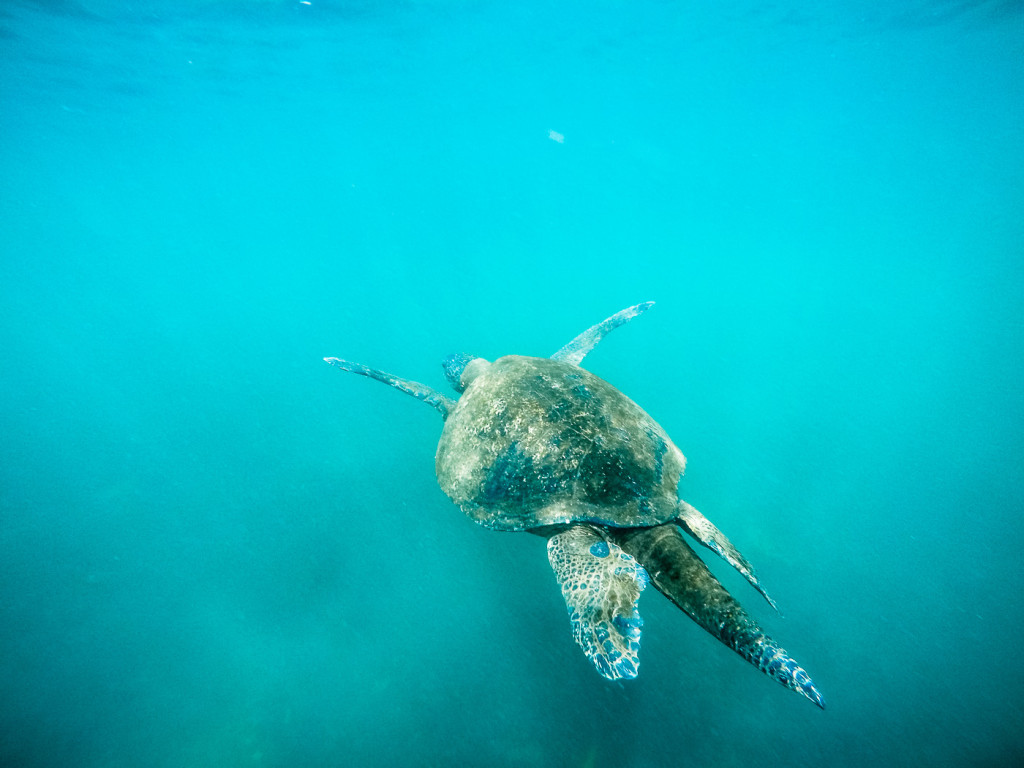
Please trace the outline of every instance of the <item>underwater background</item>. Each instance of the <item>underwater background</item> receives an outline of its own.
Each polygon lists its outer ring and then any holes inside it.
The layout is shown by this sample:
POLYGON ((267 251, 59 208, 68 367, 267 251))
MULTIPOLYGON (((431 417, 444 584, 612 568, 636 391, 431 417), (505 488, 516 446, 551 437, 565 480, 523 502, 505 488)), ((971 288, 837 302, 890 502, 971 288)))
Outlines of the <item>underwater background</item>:
POLYGON ((237 766, 1004 766, 1024 764, 1023 546, 1024 542, 1024 4, 1007 0, 865 0, 847 3, 378 0, 226 1, 6 0, 0 17, 0 765, 20 767, 237 766), (706 514, 751 560, 782 611, 777 614, 707 549, 699 552, 734 595, 809 672, 829 703, 825 712, 770 680, 706 633, 651 588, 639 602, 645 623, 638 679, 614 684, 599 677, 574 642, 542 538, 486 531, 448 502, 433 477, 439 413, 386 387, 325 366, 323 356, 342 356, 444 389, 440 360, 450 352, 547 355, 614 311, 650 299, 656 307, 606 339, 584 363, 645 407, 689 458, 679 494, 706 514))

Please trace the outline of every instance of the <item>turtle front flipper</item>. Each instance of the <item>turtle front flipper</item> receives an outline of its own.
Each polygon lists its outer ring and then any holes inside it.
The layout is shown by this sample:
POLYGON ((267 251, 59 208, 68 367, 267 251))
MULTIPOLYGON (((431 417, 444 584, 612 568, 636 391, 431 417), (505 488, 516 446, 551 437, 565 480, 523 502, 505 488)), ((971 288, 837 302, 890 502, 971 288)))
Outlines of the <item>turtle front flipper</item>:
POLYGON ((679 500, 676 507, 677 516, 676 521, 689 533, 701 543, 723 558, 739 572, 767 601, 772 607, 778 610, 774 601, 767 593, 754 572, 753 567, 720 530, 715 526, 702 514, 687 502, 679 500))
POLYGON ((429 386, 410 380, 399 377, 362 364, 333 357, 325 357, 324 361, 342 370, 365 376, 387 384, 400 390, 436 408, 446 418, 455 406, 455 401, 438 392, 429 386))
POLYGON ((622 325, 651 307, 655 302, 648 301, 622 310, 580 334, 552 355, 552 359, 578 365, 583 359, 601 340, 607 333, 622 325))
POLYGON ((574 638, 601 675, 610 680, 635 678, 638 673, 638 656, 642 622, 637 609, 639 595, 649 581, 642 566, 615 543, 606 541, 595 529, 585 525, 576 525, 550 537, 548 541, 548 556, 567 606, 574 638))

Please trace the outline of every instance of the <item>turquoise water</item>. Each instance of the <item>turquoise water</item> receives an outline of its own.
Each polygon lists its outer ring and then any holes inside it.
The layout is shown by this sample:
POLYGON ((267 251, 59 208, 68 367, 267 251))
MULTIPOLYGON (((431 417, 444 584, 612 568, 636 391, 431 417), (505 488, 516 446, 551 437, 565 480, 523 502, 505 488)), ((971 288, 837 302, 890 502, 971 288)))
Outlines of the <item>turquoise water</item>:
POLYGON ((1017 2, 804 3, 534 2, 130 2, 118 0, 21 0, 0 7, 0 761, 4 766, 581 766, 1005 766, 1024 763, 1021 569, 1024 432, 1024 8, 1017 2), (640 600, 645 623, 638 680, 607 683, 576 648, 541 538, 485 531, 448 502, 433 478, 438 413, 381 385, 332 370, 320 358, 338 355, 443 387, 440 360, 450 352, 550 354, 590 324, 644 299, 657 306, 602 342, 585 364, 639 402, 665 427, 690 461, 679 492, 724 530, 754 564, 783 612, 775 615, 741 579, 703 553, 723 582, 810 673, 829 701, 824 712, 757 672, 650 589, 640 600))

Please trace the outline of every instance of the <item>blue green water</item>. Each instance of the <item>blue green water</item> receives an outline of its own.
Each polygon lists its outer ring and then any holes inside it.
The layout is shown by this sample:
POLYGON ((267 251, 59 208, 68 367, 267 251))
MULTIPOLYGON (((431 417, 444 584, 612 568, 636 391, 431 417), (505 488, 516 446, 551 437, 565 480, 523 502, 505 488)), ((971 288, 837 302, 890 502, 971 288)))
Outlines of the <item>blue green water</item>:
POLYGON ((1024 543, 1024 9, 1018 1, 804 3, 363 1, 134 3, 122 0, 9 0, 0 7, 0 758, 2 766, 337 766, 1006 766, 1024 763, 1022 547, 1024 543), (445 498, 433 478, 438 412, 379 384, 337 372, 320 359, 339 355, 442 387, 441 359, 450 352, 550 354, 590 324, 644 299, 658 305, 602 342, 585 364, 639 402, 665 427, 690 461, 679 492, 724 530, 751 561, 783 611, 775 615, 737 575, 711 561, 723 582, 811 674, 829 702, 824 712, 760 674, 650 589, 644 596, 640 678, 624 684, 602 680, 575 645, 541 539, 479 528, 445 498))

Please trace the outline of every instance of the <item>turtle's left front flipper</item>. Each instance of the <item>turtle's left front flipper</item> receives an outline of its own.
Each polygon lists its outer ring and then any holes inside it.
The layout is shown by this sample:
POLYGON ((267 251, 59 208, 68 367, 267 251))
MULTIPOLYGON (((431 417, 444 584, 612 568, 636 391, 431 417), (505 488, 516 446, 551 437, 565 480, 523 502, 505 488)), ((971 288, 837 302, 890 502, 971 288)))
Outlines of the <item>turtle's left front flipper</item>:
POLYGON ((653 584, 697 623, 769 676, 824 708, 824 698, 814 685, 808 673, 782 648, 764 632, 717 580, 689 546, 673 522, 649 528, 611 530, 610 534, 621 547, 645 566, 653 584))
POLYGON ((355 362, 333 357, 327 357, 322 360, 341 370, 368 377, 387 384, 416 398, 434 407, 446 418, 455 407, 455 401, 438 392, 429 386, 410 380, 355 362))
POLYGON ((567 606, 574 638, 602 676, 608 679, 633 678, 638 674, 638 656, 642 622, 637 609, 638 599, 648 580, 643 567, 614 543, 606 541, 595 529, 585 525, 576 525, 550 537, 548 541, 548 556, 567 606))

